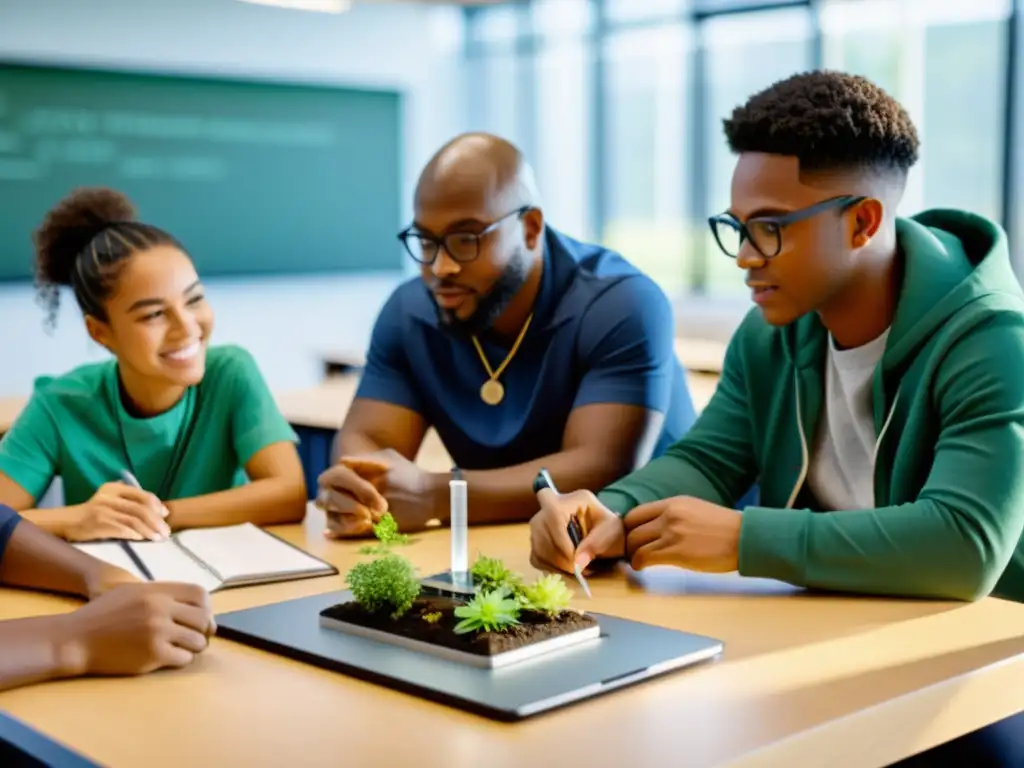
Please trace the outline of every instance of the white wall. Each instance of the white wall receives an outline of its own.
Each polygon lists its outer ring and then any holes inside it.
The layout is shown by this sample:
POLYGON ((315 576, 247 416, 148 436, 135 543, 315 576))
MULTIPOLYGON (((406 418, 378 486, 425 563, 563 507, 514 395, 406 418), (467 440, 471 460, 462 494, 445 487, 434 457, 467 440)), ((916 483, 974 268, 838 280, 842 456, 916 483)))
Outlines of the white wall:
MULTIPOLYGON (((399 3, 355 6, 347 13, 336 15, 284 10, 229 0, 0 0, 0 58, 67 64, 108 65, 144 70, 221 74, 400 88, 405 95, 404 136, 405 193, 402 206, 407 219, 411 214, 411 193, 419 169, 437 147, 464 127, 462 109, 460 13, 456 9, 399 3)), ((310 386, 321 376, 318 350, 331 347, 364 348, 375 315, 396 281, 395 277, 345 275, 337 277, 208 281, 208 294, 218 315, 215 341, 241 343, 254 353, 273 389, 310 386)), ((71 295, 64 297, 57 330, 50 336, 43 329, 43 310, 35 303, 33 286, 0 286, 0 396, 29 393, 33 377, 42 373, 58 373, 106 354, 88 341, 71 295)), ((25 222, 26 235, 38 223, 25 222)))

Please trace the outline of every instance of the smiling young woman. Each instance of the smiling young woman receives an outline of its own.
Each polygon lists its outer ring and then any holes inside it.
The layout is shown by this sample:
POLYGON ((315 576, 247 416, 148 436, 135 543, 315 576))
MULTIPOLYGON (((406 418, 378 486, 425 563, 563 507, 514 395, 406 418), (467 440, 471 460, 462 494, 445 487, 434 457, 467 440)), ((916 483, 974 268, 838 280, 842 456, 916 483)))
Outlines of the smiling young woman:
POLYGON ((53 323, 62 287, 71 287, 91 338, 111 352, 113 359, 79 367, 59 377, 40 377, 25 410, 0 443, 0 503, 6 503, 40 526, 71 541, 104 538, 160 539, 176 528, 240 523, 270 524, 300 521, 305 511, 305 485, 294 432, 278 410, 251 355, 238 346, 209 346, 215 317, 190 256, 170 233, 137 220, 132 204, 119 192, 103 188, 78 189, 49 212, 35 235, 38 283, 53 323), (58 509, 32 509, 57 475, 62 478, 66 506, 58 509))

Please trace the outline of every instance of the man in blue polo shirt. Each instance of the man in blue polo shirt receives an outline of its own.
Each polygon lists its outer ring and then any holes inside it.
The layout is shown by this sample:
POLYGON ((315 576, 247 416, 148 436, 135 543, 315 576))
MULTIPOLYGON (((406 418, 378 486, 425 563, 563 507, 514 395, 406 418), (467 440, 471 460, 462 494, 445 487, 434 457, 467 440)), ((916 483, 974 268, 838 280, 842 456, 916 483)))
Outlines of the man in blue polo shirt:
POLYGON ((498 137, 469 133, 452 140, 429 161, 416 186, 414 223, 399 235, 410 256, 419 263, 422 275, 398 286, 377 318, 360 386, 335 443, 339 462, 321 475, 319 504, 327 513, 328 536, 365 535, 384 509, 392 513, 403 530, 415 530, 433 519, 448 520, 448 474, 428 473, 412 463, 428 428, 433 426, 468 483, 470 523, 523 521, 538 509, 531 482, 540 467, 546 467, 561 490, 604 486, 656 456, 687 431, 696 417, 683 371, 674 354, 674 324, 670 303, 656 284, 616 253, 572 239, 546 224, 531 171, 516 148, 498 137))
POLYGON ((83 675, 135 675, 166 667, 182 667, 205 649, 216 627, 206 592, 196 585, 173 583, 141 583, 129 573, 90 556, 22 518, 11 508, 0 505, 0 584, 70 594, 88 598, 90 603, 69 614, 0 621, 0 691, 48 680, 83 675))

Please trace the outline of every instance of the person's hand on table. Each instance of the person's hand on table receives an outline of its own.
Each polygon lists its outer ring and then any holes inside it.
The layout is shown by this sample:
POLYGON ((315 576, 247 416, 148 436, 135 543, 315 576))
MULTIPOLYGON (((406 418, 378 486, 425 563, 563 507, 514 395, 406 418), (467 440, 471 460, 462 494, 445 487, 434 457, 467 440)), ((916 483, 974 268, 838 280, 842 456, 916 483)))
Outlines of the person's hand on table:
POLYGON ((388 511, 394 516, 400 530, 405 532, 421 530, 432 520, 438 517, 438 497, 432 475, 392 449, 357 456, 345 456, 319 476, 320 491, 316 503, 325 512, 327 523, 324 534, 330 538, 365 536, 372 532, 372 526, 388 511))
POLYGON ((678 496, 637 506, 624 517, 626 531, 626 552, 635 571, 654 565, 670 565, 705 572, 730 572, 738 569, 739 536, 742 517, 740 512, 692 497, 678 496))
POLYGON ((126 584, 135 584, 146 583, 131 573, 123 569, 102 562, 87 579, 87 585, 86 596, 88 600, 94 600, 114 589, 126 584))
POLYGON ((583 490, 564 494, 544 493, 538 495, 540 510, 530 519, 531 552, 530 563, 539 570, 573 573, 576 562, 585 570, 594 560, 621 557, 625 554, 625 531, 622 518, 599 502, 593 493, 583 490), (575 514, 584 533, 580 546, 575 551, 567 530, 568 523, 575 514))
POLYGON ((109 590, 77 610, 61 617, 61 630, 55 639, 56 651, 65 676, 98 675, 137 675, 168 667, 184 667, 208 647, 209 639, 217 630, 207 592, 197 585, 162 582, 152 583, 123 584, 109 590))
POLYGON ((160 541, 167 538, 172 531, 165 520, 168 514, 166 507, 155 495, 121 482, 109 482, 101 486, 89 500, 73 509, 72 518, 66 526, 65 537, 70 541, 85 541, 107 538, 160 541))

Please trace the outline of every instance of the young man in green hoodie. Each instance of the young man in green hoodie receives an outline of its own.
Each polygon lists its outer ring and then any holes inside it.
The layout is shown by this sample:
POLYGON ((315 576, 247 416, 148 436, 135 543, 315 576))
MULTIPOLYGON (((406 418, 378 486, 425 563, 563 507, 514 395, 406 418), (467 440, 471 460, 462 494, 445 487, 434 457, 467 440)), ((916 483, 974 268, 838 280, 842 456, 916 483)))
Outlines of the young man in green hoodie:
MULTIPOLYGON (((963 211, 933 210, 902 219, 895 212, 919 149, 916 132, 904 109, 883 91, 861 77, 829 72, 794 75, 754 96, 724 123, 729 146, 737 155, 730 210, 709 220, 719 245, 744 270, 756 304, 731 341, 717 392, 690 431, 654 461, 598 493, 539 494, 541 509, 531 521, 532 561, 537 568, 568 571, 599 558, 628 558, 635 570, 658 564, 778 579, 800 586, 857 593, 972 600, 991 594, 1024 602, 1024 551, 1019 543, 1024 525, 1024 296, 1010 265, 1005 234, 995 223, 963 211), (572 514, 579 514, 586 535, 575 553, 565 528, 572 514), (759 506, 731 509, 754 480, 761 484, 759 506)), ((899 763, 902 768, 954 765, 1024 765, 1024 715, 1019 715, 899 763)))
POLYGON ((532 522, 532 559, 536 567, 572 571, 574 560, 585 566, 593 559, 627 557, 636 570, 656 564, 771 578, 810 588, 870 594, 973 600, 991 594, 1024 601, 1024 557, 1019 546, 1024 520, 1024 295, 1010 266, 1005 235, 997 224, 967 212, 936 209, 905 219, 895 213, 919 148, 916 131, 901 105, 864 78, 828 71, 793 76, 752 97, 724 122, 728 143, 737 156, 729 211, 710 219, 718 244, 746 275, 756 304, 730 342, 718 390, 689 433, 657 459, 595 495, 584 491, 546 499, 532 522), (565 529, 568 516, 580 510, 587 535, 575 553, 565 529), (753 482, 760 483, 760 504, 737 511, 731 508, 753 482))

